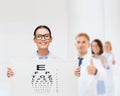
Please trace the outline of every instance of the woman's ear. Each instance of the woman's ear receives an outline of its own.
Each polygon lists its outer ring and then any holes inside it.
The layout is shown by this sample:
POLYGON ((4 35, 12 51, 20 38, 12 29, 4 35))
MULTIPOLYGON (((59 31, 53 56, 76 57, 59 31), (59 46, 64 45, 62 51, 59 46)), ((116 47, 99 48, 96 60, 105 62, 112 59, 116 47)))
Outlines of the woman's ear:
POLYGON ((36 42, 36 40, 34 36, 33 40, 35 44, 36 42))

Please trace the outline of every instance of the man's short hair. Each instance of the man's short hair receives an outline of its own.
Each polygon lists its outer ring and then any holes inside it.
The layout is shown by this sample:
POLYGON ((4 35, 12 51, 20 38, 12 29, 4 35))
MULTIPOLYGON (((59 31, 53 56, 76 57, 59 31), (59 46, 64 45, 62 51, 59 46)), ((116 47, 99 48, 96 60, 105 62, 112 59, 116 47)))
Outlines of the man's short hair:
POLYGON ((76 37, 76 39, 79 37, 83 36, 87 38, 89 42, 90 40, 90 39, 87 33, 79 33, 76 37))

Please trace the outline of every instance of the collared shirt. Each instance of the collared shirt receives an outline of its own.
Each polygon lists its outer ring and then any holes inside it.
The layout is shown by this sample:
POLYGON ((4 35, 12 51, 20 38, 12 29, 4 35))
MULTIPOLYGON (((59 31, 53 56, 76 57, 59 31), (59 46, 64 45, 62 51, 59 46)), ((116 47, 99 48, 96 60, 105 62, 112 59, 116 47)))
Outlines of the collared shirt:
POLYGON ((36 53, 35 53, 39 60, 48 59, 48 58, 50 54, 50 52, 45 56, 40 56, 36 50, 36 53))
POLYGON ((33 60, 40 60, 41 61, 42 59, 42 62, 48 60, 54 60, 55 61, 57 59, 55 55, 54 57, 53 53, 52 55, 50 51, 46 56, 40 56, 37 51, 36 51, 33 56, 33 58, 32 56, 33 60))

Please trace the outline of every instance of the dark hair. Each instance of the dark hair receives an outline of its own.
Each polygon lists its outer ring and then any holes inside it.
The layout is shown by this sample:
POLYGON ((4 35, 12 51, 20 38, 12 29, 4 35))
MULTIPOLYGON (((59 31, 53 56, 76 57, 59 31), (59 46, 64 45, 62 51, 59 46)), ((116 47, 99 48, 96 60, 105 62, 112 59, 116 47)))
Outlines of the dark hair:
POLYGON ((40 25, 37 27, 36 28, 34 31, 34 34, 32 35, 36 36, 36 32, 38 29, 42 29, 43 28, 48 30, 50 35, 50 38, 52 38, 51 31, 49 27, 45 25, 40 25))
MULTIPOLYGON (((99 55, 101 55, 103 52, 103 46, 102 42, 98 39, 94 39, 91 44, 92 47, 92 44, 94 42, 96 42, 97 43, 100 49, 99 55)), ((92 48, 91 49, 93 55, 94 53, 92 50, 92 48)))

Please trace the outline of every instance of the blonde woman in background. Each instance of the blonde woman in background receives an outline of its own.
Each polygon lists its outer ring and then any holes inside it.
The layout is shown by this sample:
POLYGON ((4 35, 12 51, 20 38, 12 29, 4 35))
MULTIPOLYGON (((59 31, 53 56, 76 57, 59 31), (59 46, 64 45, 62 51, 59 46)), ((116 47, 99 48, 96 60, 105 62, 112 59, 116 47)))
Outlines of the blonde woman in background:
POLYGON ((111 64, 110 66, 115 64, 115 59, 112 53, 112 46, 110 42, 108 41, 107 40, 104 44, 104 52, 103 56, 105 56, 108 63, 111 64))
POLYGON ((113 65, 115 65, 115 59, 112 53, 112 46, 110 42, 108 41, 107 40, 104 44, 104 48, 103 46, 104 51, 103 55, 105 58, 105 59, 107 62, 109 66, 108 70, 107 68, 106 70, 107 72, 106 77, 106 81, 105 79, 106 83, 107 89, 106 87, 107 91, 106 89, 107 95, 108 96, 114 96, 114 90, 113 77, 113 65))

